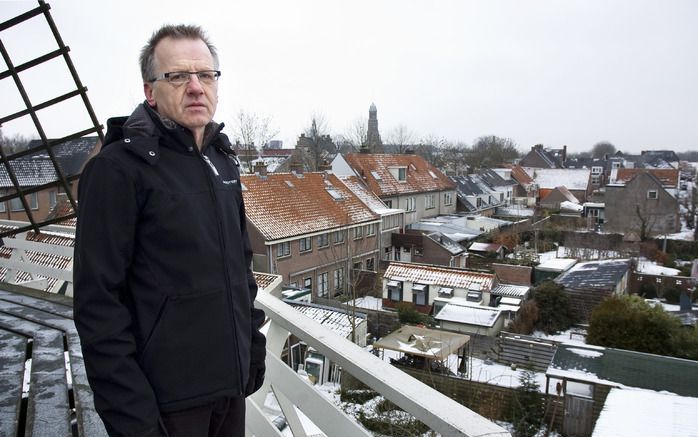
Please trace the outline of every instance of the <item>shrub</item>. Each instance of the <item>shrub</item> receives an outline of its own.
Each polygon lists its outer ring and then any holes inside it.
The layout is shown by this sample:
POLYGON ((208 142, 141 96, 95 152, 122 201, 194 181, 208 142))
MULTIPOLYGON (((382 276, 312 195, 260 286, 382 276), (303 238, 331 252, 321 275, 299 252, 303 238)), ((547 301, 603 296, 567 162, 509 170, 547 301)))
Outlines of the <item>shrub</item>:
POLYGON ((663 290, 662 296, 667 303, 674 304, 679 304, 680 298, 682 291, 674 287, 670 287, 663 290))
POLYGON ((568 329, 574 324, 576 317, 570 305, 568 297, 563 290, 563 286, 552 281, 544 281, 539 286, 534 289, 533 298, 537 305, 539 314, 536 327, 546 333, 551 334, 568 329))
POLYGON ((657 291, 655 285, 651 283, 643 282, 640 286, 639 291, 639 295, 647 299, 653 299, 657 297, 657 291))
POLYGON ((532 334, 533 332, 539 317, 539 311, 535 301, 533 300, 528 300, 522 304, 516 318, 508 329, 512 333, 528 335, 532 334))
POLYGON ((419 324, 424 323, 426 319, 423 314, 418 311, 417 310, 414 305, 408 302, 401 302, 395 305, 397 310, 400 322, 404 324, 408 323, 411 324, 419 324))

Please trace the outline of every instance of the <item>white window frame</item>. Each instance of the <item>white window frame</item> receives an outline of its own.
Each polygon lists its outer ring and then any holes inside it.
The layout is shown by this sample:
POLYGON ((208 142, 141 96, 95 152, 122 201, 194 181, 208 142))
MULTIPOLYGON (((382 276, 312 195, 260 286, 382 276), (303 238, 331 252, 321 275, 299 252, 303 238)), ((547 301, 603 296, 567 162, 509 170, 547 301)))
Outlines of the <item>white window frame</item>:
POLYGON ((320 297, 327 297, 329 288, 328 279, 328 272, 323 272, 318 275, 317 279, 318 283, 317 294, 320 297))
POLYGON ((286 241, 287 242, 278 243, 277 246, 277 258, 281 258, 290 256, 290 242, 286 241))
POLYGON ((366 225, 366 236, 374 236, 376 233, 376 225, 375 223, 371 223, 371 224, 366 225))
POLYGON ((304 237, 299 240, 299 252, 302 253, 306 253, 312 251, 312 238, 310 237, 304 237))
POLYGON ((444 194, 444 205, 452 205, 453 201, 453 193, 449 192, 445 193, 444 194))
POLYGON ((353 228, 354 229, 354 233, 353 238, 355 240, 362 239, 363 237, 363 228, 362 226, 358 226, 353 228))
POLYGON ((334 244, 338 245, 339 244, 343 244, 345 240, 345 230, 339 230, 334 232, 334 244))
POLYGON ((329 245, 329 235, 326 233, 317 236, 317 242, 318 248, 322 248, 330 246, 329 245))
POLYGON ((425 209, 431 209, 435 208, 435 195, 433 194, 427 194, 425 197, 425 209))
POLYGON ((344 285, 345 281, 344 274, 344 267, 340 267, 335 270, 334 271, 334 282, 335 290, 340 292, 344 292, 344 285))

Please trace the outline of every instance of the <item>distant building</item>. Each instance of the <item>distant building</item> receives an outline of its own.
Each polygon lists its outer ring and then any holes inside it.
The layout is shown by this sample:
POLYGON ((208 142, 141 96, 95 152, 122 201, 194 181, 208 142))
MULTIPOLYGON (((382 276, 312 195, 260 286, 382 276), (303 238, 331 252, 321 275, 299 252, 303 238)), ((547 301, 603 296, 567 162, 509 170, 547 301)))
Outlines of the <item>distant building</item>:
POLYGON ((366 139, 366 144, 361 146, 368 148, 369 153, 383 153, 383 144, 380 135, 378 127, 377 109, 374 103, 372 103, 369 109, 369 115, 367 132, 366 139))

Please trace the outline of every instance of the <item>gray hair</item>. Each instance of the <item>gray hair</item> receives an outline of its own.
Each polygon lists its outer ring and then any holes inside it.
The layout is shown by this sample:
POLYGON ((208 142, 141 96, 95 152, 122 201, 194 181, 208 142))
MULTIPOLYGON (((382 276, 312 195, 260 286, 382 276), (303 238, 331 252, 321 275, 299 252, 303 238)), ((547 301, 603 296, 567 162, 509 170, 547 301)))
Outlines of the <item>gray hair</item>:
POLYGON ((153 33, 147 44, 142 48, 139 59, 143 82, 148 82, 156 76, 156 65, 154 53, 155 48, 160 41, 165 38, 182 39, 200 39, 206 44, 213 58, 215 70, 219 68, 219 62, 216 48, 210 41, 204 30, 200 26, 179 24, 181 25, 165 25, 153 33))

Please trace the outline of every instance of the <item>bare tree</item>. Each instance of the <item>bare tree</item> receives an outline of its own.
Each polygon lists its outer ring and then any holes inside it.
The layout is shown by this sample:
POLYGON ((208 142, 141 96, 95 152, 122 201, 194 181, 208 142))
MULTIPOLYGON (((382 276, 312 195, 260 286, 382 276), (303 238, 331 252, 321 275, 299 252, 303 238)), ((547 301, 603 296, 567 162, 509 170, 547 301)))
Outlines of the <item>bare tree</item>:
POLYGON ((443 170, 446 174, 455 176, 467 174, 468 166, 466 161, 468 149, 466 144, 461 142, 453 144, 448 142, 440 147, 438 156, 435 160, 435 166, 443 170))
POLYGON ((403 124, 399 124, 392 130, 388 136, 387 143, 392 145, 396 148, 396 152, 401 154, 405 152, 408 147, 413 143, 415 139, 415 135, 413 131, 412 131, 403 124))
POLYGON ((362 117, 358 117, 347 128, 343 137, 344 142, 351 145, 354 149, 358 150, 362 145, 366 144, 367 140, 367 133, 368 127, 366 119, 362 117))
POLYGON ((5 136, 0 127, 0 144, 7 155, 19 152, 27 149, 32 138, 18 133, 10 136, 5 136))
POLYGON ((597 143, 592 147, 591 154, 592 158, 597 158, 601 159, 608 155, 613 155, 616 151, 616 147, 611 143, 607 141, 602 141, 597 143))
POLYGON ((241 160, 247 164, 247 169, 249 173, 253 172, 251 163, 257 156, 257 147, 261 147, 278 134, 279 130, 272 127, 272 118, 259 115, 253 112, 247 112, 240 110, 236 118, 235 134, 236 139, 244 153, 241 154, 241 160))
POLYGON ((499 137, 494 135, 480 137, 475 140, 468 157, 468 162, 472 168, 493 167, 499 166, 505 163, 511 162, 520 156, 517 145, 512 139, 499 137))

